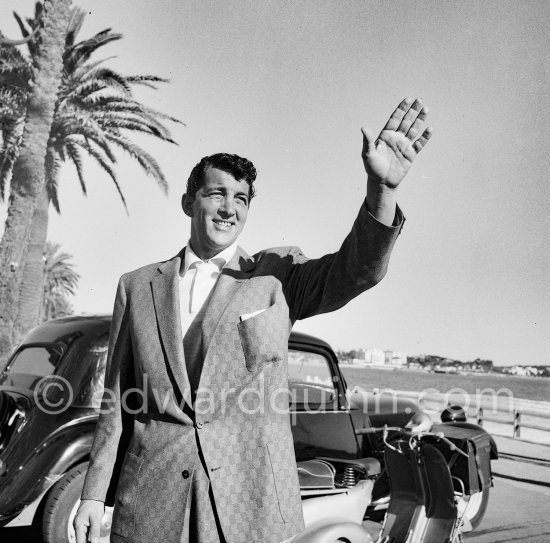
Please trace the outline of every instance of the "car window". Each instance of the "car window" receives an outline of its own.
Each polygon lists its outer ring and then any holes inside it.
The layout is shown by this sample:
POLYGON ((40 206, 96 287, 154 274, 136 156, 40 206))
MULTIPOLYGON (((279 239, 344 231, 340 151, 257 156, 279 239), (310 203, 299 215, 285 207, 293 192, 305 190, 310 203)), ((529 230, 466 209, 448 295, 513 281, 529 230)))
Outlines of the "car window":
POLYGON ((73 395, 72 406, 99 408, 103 391, 108 347, 108 333, 103 333, 98 336, 85 337, 71 345, 58 368, 57 375, 65 379, 71 387, 73 395))
POLYGON ((21 349, 10 362, 8 370, 11 373, 15 373, 33 375, 40 377, 46 376, 54 373, 56 367, 60 359, 63 352, 62 346, 55 344, 40 346, 29 346, 21 349))
POLYGON ((313 410, 332 409, 337 397, 337 392, 335 388, 333 378, 328 359, 322 354, 290 349, 288 360, 288 371, 291 409, 306 410, 313 410))

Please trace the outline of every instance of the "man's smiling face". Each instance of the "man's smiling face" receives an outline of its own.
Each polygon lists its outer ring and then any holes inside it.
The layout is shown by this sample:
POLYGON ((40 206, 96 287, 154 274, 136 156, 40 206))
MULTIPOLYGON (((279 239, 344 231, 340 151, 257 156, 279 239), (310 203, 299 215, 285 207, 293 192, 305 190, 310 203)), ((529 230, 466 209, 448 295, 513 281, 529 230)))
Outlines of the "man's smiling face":
POLYGON ((186 196, 183 203, 184 212, 192 218, 191 233, 191 247, 199 257, 204 260, 210 259, 233 243, 238 237, 246 222, 249 203, 249 184, 244 180, 238 181, 231 174, 219 169, 210 167, 204 172, 204 182, 192 201, 186 196))

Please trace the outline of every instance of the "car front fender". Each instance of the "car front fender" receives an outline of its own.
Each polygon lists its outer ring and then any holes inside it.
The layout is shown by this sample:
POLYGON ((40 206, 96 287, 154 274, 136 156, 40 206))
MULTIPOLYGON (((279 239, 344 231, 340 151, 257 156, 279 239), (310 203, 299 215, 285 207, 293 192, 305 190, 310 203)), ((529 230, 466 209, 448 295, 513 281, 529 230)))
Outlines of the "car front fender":
POLYGON ((0 524, 4 524, 18 515, 30 504, 46 493, 67 470, 76 464, 86 460, 91 449, 97 416, 90 415, 80 420, 74 420, 58 428, 41 443, 17 466, 14 462, 18 459, 12 456, 12 465, 0 490, 0 524))
POLYGON ((329 518, 318 522, 308 528, 284 543, 333 543, 336 541, 349 541, 349 543, 373 543, 372 537, 360 525, 350 522, 346 519, 338 518, 329 518))

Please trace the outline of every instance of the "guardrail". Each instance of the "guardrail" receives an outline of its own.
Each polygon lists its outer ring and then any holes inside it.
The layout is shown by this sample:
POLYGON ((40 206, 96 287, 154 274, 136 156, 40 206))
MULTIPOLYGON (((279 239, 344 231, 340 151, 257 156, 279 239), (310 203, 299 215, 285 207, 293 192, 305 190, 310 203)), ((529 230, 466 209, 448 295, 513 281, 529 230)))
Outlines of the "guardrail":
POLYGON ((486 421, 500 425, 511 426, 510 434, 499 434, 491 429, 491 433, 522 440, 522 430, 530 430, 538 432, 544 432, 544 437, 541 441, 550 444, 550 402, 539 402, 499 395, 471 395, 447 393, 448 394, 403 391, 375 390, 375 394, 387 394, 392 393, 402 397, 406 397, 417 400, 422 408, 432 414, 438 415, 443 408, 452 405, 458 405, 464 408, 468 418, 482 427, 486 421))
POLYGON ((479 407, 474 417, 467 412, 470 418, 475 418, 478 425, 483 426, 483 421, 495 422, 501 424, 512 424, 512 437, 517 438, 521 438, 521 429, 524 428, 547 432, 550 432, 550 425, 537 424, 529 421, 525 421, 523 417, 527 416, 537 418, 550 420, 550 414, 540 411, 514 408, 510 418, 506 419, 501 416, 495 416, 490 412, 486 413, 483 407, 479 407))

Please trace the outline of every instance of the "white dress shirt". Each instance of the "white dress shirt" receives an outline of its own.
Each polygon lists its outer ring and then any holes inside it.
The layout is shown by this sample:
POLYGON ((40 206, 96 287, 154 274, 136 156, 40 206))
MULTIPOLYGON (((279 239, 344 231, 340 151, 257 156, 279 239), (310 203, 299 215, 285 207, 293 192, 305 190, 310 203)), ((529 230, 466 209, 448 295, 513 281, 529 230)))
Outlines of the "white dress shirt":
POLYGON ((236 242, 225 249, 209 260, 205 261, 201 260, 191 248, 189 241, 185 251, 183 272, 179 281, 180 316, 182 328, 182 337, 184 337, 192 322, 199 316, 200 320, 208 304, 208 301, 222 269, 233 257, 237 248, 236 242))

